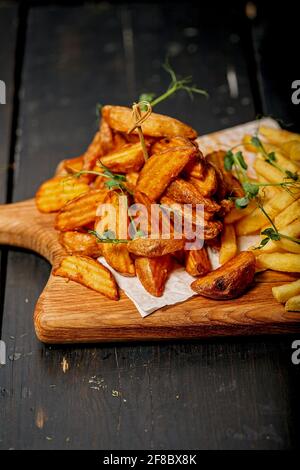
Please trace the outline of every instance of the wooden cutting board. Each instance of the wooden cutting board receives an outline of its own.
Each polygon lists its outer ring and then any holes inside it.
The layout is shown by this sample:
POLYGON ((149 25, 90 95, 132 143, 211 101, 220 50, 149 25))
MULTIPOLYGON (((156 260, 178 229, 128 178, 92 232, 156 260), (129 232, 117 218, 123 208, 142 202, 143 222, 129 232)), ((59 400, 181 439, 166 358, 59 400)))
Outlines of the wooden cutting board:
MULTIPOLYGON (((36 333, 39 339, 46 343, 73 343, 158 340, 178 338, 182 339, 234 335, 247 335, 300 332, 300 314, 285 312, 284 307, 276 302, 272 296, 271 287, 289 280, 294 280, 296 276, 280 273, 266 272, 258 275, 252 288, 240 298, 228 301, 215 301, 199 297, 195 297, 183 303, 161 309, 143 319, 137 311, 132 302, 122 292, 120 302, 110 301, 97 293, 71 281, 51 275, 48 282, 37 303, 34 314, 34 321, 36 333)), ((58 234, 54 229, 54 215, 42 214, 38 213, 33 199, 23 202, 0 206, 0 244, 22 247, 36 252, 43 256, 54 266, 59 262, 64 252, 58 241, 58 234)), ((199 142, 205 151, 237 144, 244 133, 253 131, 254 122, 248 124, 202 137, 199 142)))

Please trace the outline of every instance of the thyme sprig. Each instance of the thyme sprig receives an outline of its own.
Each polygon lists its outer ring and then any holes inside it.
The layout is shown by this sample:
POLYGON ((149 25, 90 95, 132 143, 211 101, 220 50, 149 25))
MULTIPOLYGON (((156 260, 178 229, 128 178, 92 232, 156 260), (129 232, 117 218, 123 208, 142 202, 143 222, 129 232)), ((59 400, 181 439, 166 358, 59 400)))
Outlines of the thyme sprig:
POLYGON ((154 93, 144 93, 140 95, 139 101, 145 101, 151 104, 152 108, 163 101, 167 99, 178 91, 182 90, 186 91, 189 95, 192 100, 195 94, 202 95, 208 97, 208 93, 204 90, 197 87, 193 82, 192 76, 188 76, 180 79, 172 68, 168 60, 168 58, 162 68, 170 75, 171 79, 168 89, 164 93, 157 97, 154 93))
POLYGON ((90 230, 87 232, 96 237, 98 243, 107 243, 114 244, 127 243, 130 241, 126 239, 120 239, 116 238, 116 235, 114 231, 110 230, 105 230, 101 236, 97 231, 93 230, 90 230))

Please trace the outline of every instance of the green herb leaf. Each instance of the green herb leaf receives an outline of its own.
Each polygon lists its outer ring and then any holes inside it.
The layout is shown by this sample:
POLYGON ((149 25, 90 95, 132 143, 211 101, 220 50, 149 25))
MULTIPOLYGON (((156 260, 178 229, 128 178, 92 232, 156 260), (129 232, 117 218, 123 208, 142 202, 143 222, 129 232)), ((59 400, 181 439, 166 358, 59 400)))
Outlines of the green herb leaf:
POLYGON ((262 235, 266 235, 269 239, 276 241, 280 240, 281 238, 280 234, 272 228, 267 228, 261 232, 262 235))
POLYGON ((249 202, 249 201, 248 197, 245 196, 245 197, 235 199, 235 204, 237 208, 242 209, 248 206, 249 202))
POLYGON ((233 153, 230 149, 226 154, 224 158, 224 167, 226 171, 231 171, 234 163, 234 158, 233 153))
POLYGON ((239 163, 241 167, 245 170, 247 170, 248 166, 244 159, 243 155, 241 151, 238 151, 235 155, 235 157, 239 163))
POLYGON ((142 93, 139 97, 139 101, 146 101, 150 103, 151 105, 151 103, 156 96, 156 94, 154 93, 142 93))
POLYGON ((254 249, 260 249, 264 247, 270 240, 271 239, 267 237, 267 238, 262 239, 259 246, 254 249))
POLYGON ((262 144, 258 136, 252 136, 251 139, 251 144, 257 148, 261 148, 262 146, 262 144))
POLYGON ((258 194, 259 190, 259 186, 253 183, 248 182, 244 182, 242 185, 244 190, 246 194, 252 198, 256 197, 258 194))
POLYGON ((298 181, 299 179, 299 175, 295 172, 296 173, 289 171, 291 170, 286 170, 285 172, 288 178, 292 179, 294 181, 298 181))

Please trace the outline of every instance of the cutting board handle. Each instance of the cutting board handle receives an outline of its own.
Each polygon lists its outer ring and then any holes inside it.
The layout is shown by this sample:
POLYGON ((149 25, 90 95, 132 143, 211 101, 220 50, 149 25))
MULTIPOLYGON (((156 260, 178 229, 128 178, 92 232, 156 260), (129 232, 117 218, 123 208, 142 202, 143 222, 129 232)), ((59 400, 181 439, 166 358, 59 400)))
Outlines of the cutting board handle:
POLYGON ((4 205, 0 205, 0 245, 9 245, 29 249, 40 254, 48 260, 52 265, 56 265, 64 254, 64 252, 58 241, 58 237, 57 233, 54 229, 54 214, 40 214, 35 205, 34 199, 30 199, 22 202, 4 205))

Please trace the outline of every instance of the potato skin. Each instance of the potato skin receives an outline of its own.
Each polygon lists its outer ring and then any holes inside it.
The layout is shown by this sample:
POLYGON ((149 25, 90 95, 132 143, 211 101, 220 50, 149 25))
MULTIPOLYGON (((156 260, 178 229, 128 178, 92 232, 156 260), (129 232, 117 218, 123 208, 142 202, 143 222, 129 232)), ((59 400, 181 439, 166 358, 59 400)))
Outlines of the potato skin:
POLYGON ((252 252, 244 251, 226 263, 221 267, 205 276, 198 279, 191 284, 191 288, 200 295, 216 300, 223 300, 232 299, 238 297, 249 287, 253 280, 255 272, 255 257, 252 252))

